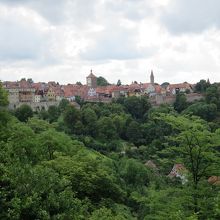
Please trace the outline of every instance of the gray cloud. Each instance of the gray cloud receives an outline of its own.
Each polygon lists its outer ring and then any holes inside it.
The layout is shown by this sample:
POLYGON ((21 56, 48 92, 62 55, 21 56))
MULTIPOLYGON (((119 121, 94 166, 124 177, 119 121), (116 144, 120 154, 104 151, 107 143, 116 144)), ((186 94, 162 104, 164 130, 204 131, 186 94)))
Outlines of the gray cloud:
POLYGON ((136 59, 150 56, 157 49, 152 47, 146 48, 138 48, 137 44, 138 42, 138 30, 135 28, 128 29, 117 24, 113 25, 109 25, 105 30, 98 34, 95 38, 95 44, 88 47, 85 51, 80 54, 83 59, 91 60, 95 61, 96 60, 100 61, 101 60, 121 60, 136 59))
POLYGON ((150 6, 148 1, 144 0, 129 0, 111 1, 111 0, 106 2, 105 7, 107 11, 113 11, 111 12, 122 14, 123 16, 124 17, 131 20, 136 21, 143 19, 143 18, 151 16, 154 12, 150 6))
POLYGON ((71 23, 77 26, 78 25, 83 25, 87 22, 85 21, 90 21, 95 18, 95 7, 96 7, 99 0, 90 1, 84 0, 1 0, 0 4, 1 3, 5 5, 12 6, 24 6, 31 9, 35 11, 43 17, 52 24, 54 25, 58 25, 62 24, 71 23))
POLYGON ((180 34, 188 32, 197 33, 209 28, 214 27, 220 28, 220 0, 172 0, 168 6, 166 11, 162 12, 161 21, 167 27, 169 31, 176 34, 180 34))
POLYGON ((53 23, 59 23, 66 20, 67 17, 65 7, 67 6, 68 0, 42 0, 44 1, 38 0, 1 0, 0 4, 1 3, 5 5, 12 6, 24 6, 33 10, 37 12, 42 16, 49 21, 53 23))
POLYGON ((5 19, 1 18, 0 21, 0 57, 1 61, 5 60, 21 60, 30 59, 35 60, 42 56, 42 52, 43 54, 47 45, 47 41, 46 36, 33 27, 23 24, 20 23, 11 19, 5 19))

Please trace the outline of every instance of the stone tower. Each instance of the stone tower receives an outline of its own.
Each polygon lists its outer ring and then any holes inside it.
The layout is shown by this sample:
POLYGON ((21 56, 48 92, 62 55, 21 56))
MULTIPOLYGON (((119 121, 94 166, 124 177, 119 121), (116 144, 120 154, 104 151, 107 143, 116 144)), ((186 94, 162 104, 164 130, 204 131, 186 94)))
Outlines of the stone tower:
POLYGON ((151 84, 154 84, 154 77, 153 70, 151 70, 150 81, 151 84))
POLYGON ((87 85, 88 87, 92 88, 96 88, 97 86, 97 77, 92 73, 92 69, 89 75, 89 76, 86 77, 87 85))

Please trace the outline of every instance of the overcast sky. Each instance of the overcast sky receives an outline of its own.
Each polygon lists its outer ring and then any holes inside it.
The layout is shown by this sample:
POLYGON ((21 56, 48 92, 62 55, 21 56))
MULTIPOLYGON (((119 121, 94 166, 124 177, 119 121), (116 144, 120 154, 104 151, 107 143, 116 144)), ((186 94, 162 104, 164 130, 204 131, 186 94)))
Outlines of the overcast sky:
POLYGON ((220 0, 0 0, 0 80, 18 80, 24 77, 31 78, 35 81, 57 81, 61 83, 73 83, 77 81, 85 82, 85 78, 92 68, 95 75, 104 77, 110 82, 115 84, 119 78, 125 84, 130 83, 135 80, 139 82, 149 82, 150 70, 154 69, 155 81, 159 83, 167 81, 172 83, 188 81, 194 83, 200 80, 209 78, 211 82, 220 81, 220 0))

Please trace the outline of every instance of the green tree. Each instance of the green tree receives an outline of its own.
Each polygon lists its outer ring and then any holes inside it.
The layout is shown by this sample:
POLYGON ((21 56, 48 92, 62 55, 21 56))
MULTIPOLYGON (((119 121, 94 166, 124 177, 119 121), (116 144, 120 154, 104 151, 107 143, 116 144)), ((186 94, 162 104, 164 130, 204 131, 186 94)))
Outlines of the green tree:
POLYGON ((121 138, 125 138, 126 134, 126 123, 127 119, 126 115, 120 115, 114 114, 112 120, 114 125, 115 125, 117 133, 121 138))
POLYGON ((78 82, 77 80, 76 85, 82 86, 82 84, 79 80, 78 82))
POLYGON ((142 142, 143 141, 142 137, 142 133, 141 126, 138 122, 134 121, 131 121, 128 126, 127 129, 126 135, 127 135, 128 140, 129 140, 135 144, 140 145, 142 142))
POLYGON ((97 116, 95 112, 95 111, 90 108, 86 108, 82 110, 82 121, 85 127, 85 131, 87 135, 96 136, 97 132, 97 116))
POLYGON ((85 102, 84 99, 83 99, 79 96, 75 96, 75 100, 78 105, 79 103, 80 108, 81 107, 83 106, 85 102))
POLYGON ((208 198, 208 195, 202 187, 204 186, 203 182, 205 181, 207 184, 207 177, 211 175, 218 175, 219 158, 219 154, 216 149, 215 146, 219 144, 219 139, 217 142, 213 135, 208 129, 208 125, 203 121, 197 118, 187 118, 183 116, 164 115, 163 119, 173 127, 178 132, 174 135, 170 137, 170 147, 166 151, 170 152, 170 158, 175 158, 175 162, 180 162, 184 164, 190 174, 189 184, 192 188, 191 189, 193 201, 193 208, 195 213, 198 213, 201 209, 201 198, 205 196, 208 198))
POLYGON ((67 107, 69 104, 70 106, 70 102, 66 99, 62 99, 59 104, 58 107, 58 108, 61 114, 62 113, 63 113, 67 107))
POLYGON ((125 181, 128 186, 132 186, 131 189, 136 187, 139 188, 139 187, 143 189, 143 188, 149 184, 149 175, 150 173, 146 166, 145 166, 141 163, 133 159, 123 159, 121 164, 120 167, 120 174, 121 176, 125 181))
POLYGON ((205 93, 207 88, 210 86, 210 83, 203 79, 199 81, 195 86, 195 90, 196 92, 205 93))
POLYGON ((187 100, 186 99, 186 95, 182 93, 179 93, 176 95, 176 99, 173 105, 174 105, 174 109, 179 113, 186 109, 188 106, 187 100))
POLYGON ((199 116, 203 119, 207 121, 211 121, 217 117, 217 108, 216 104, 207 104, 203 102, 198 102, 191 105, 186 109, 182 112, 185 114, 195 115, 199 116))
POLYGON ((101 138, 109 140, 117 138, 116 128, 112 121, 113 120, 109 117, 105 117, 105 116, 99 119, 97 123, 99 135, 101 138))
POLYGON ((47 122, 47 121, 39 119, 36 117, 32 117, 34 118, 29 118, 28 122, 27 120, 27 124, 36 134, 39 133, 40 133, 49 129, 52 128, 52 125, 47 122))
POLYGON ((122 84, 120 79, 118 80, 116 85, 118 86, 122 86, 120 85, 122 84))
POLYGON ((167 88, 167 86, 171 83, 167 82, 165 82, 161 84, 161 87, 166 88, 167 88))
POLYGON ((22 105, 18 108, 15 111, 15 116, 22 122, 27 122, 28 119, 32 117, 33 117, 33 111, 31 107, 28 105, 24 104, 22 105))
POLYGON ((1 125, 3 125, 3 126, 7 124, 8 118, 9 120, 8 114, 5 110, 4 108, 9 104, 8 99, 8 95, 6 91, 2 88, 2 85, 0 81, 0 128, 1 130, 1 125))
POLYGON ((127 98, 124 101, 124 105, 127 111, 136 119, 143 119, 144 117, 144 116, 150 108, 151 106, 149 101, 147 97, 143 96, 144 97, 141 97, 132 96, 127 98))
POLYGON ((109 209, 105 208, 101 208, 99 209, 94 211, 89 219, 90 220, 95 220, 99 219, 106 220, 124 220, 128 219, 126 218, 121 214, 115 214, 109 209))
POLYGON ((53 105, 54 106, 49 106, 48 111, 48 119, 50 123, 56 122, 57 121, 59 116, 60 116, 60 112, 58 107, 53 105))
POLYGON ((7 106, 8 104, 8 98, 7 93, 2 87, 1 81, 0 83, 0 107, 7 106))
POLYGON ((103 77, 101 76, 100 75, 97 79, 97 86, 105 86, 109 85, 108 81, 103 77))
POLYGON ((206 98, 206 102, 210 104, 213 103, 211 104, 216 104, 219 110, 220 108, 220 88, 218 84, 214 84, 212 85, 208 88, 207 88, 205 96, 206 98))
POLYGON ((63 114, 63 117, 64 123, 70 131, 70 132, 74 133, 76 131, 75 127, 77 122, 80 121, 81 118, 81 114, 79 110, 72 106, 68 106, 63 114))

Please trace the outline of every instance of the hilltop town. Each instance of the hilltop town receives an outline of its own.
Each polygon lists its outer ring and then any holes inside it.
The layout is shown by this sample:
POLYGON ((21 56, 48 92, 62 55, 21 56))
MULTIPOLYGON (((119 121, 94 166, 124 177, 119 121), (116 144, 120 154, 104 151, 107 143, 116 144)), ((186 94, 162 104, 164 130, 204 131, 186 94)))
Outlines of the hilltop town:
POLYGON ((120 97, 138 96, 148 96, 152 105, 156 106, 162 104, 172 104, 175 100, 175 95, 179 92, 185 93, 188 101, 194 101, 202 98, 201 94, 194 93, 194 85, 186 82, 177 84, 173 84, 165 83, 161 85, 155 83, 153 70, 152 72, 151 70, 149 82, 143 83, 132 82, 130 85, 112 84, 101 86, 97 85, 97 78, 91 69, 89 76, 86 77, 86 85, 82 85, 81 83, 62 85, 53 81, 47 82, 34 82, 30 79, 23 79, 14 82, 8 81, 3 82, 3 88, 8 91, 9 107, 11 109, 16 109, 25 103, 31 106, 33 110, 37 111, 43 109, 48 109, 49 106, 54 105, 58 105, 61 100, 65 98, 71 102, 77 107, 76 97, 79 97, 83 100, 89 102, 111 102, 112 99, 116 99, 120 97))

